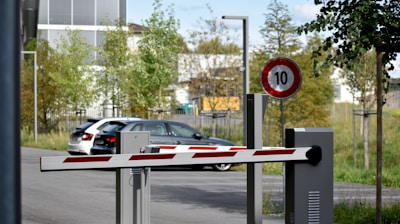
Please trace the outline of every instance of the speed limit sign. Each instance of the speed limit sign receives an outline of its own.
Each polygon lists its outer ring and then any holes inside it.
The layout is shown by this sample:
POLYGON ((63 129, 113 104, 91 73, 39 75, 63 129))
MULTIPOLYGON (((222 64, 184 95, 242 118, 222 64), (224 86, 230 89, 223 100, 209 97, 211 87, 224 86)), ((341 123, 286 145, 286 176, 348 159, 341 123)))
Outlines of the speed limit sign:
POLYGON ((261 71, 260 80, 262 86, 265 92, 271 96, 278 99, 283 99, 288 98, 294 95, 300 88, 302 80, 301 72, 298 66, 295 62, 288 58, 284 57, 278 57, 272 59, 266 63, 261 71))

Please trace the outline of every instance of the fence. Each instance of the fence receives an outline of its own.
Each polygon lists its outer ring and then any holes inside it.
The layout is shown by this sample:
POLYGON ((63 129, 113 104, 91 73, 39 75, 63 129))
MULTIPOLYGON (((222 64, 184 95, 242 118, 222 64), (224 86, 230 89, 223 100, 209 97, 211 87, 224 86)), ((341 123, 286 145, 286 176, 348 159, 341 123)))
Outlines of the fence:
POLYGON ((201 113, 197 115, 195 114, 173 114, 170 120, 175 120, 181 122, 186 123, 194 127, 207 135, 211 136, 220 137, 227 139, 233 137, 242 136, 243 132, 243 118, 241 112, 216 112, 214 113, 201 113))

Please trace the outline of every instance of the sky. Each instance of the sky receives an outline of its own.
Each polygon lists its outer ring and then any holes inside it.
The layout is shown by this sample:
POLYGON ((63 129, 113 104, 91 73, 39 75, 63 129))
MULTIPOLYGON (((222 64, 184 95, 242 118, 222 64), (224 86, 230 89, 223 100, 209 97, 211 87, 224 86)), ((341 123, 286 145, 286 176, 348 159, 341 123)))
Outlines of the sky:
MULTIPOLYGON (((214 17, 220 18, 223 16, 247 16, 249 26, 248 31, 250 48, 255 46, 259 46, 263 44, 263 40, 259 31, 265 21, 265 15, 268 11, 268 5, 273 1, 271 0, 185 0, 162 0, 162 4, 164 8, 172 5, 175 12, 175 19, 180 20, 180 26, 179 33, 184 37, 188 37, 188 30, 199 30, 199 25, 198 21, 202 18, 207 19, 214 17), (214 11, 210 14, 207 5, 214 11)), ((286 5, 294 25, 301 25, 314 19, 319 10, 314 4, 314 0, 280 0, 280 2, 286 5)), ((145 20, 149 18, 153 11, 153 0, 128 0, 128 22, 143 25, 145 20)), ((238 20, 224 20, 224 23, 233 30, 243 31, 242 21, 238 20)), ((400 78, 400 58, 394 63, 396 70, 390 74, 394 77, 400 78)), ((304 41, 305 37, 299 37, 304 41)))
MULTIPOLYGON (((188 30, 195 30, 199 27, 198 22, 201 18, 208 19, 212 16, 219 18, 223 16, 247 16, 249 25, 249 45, 254 46, 261 45, 263 42, 259 31, 265 21, 265 15, 268 11, 267 9, 272 0, 260 1, 262 0, 174 0, 162 0, 162 4, 165 8, 173 4, 173 8, 175 12, 175 18, 180 21, 180 29, 179 33, 183 36, 187 36, 188 30), (213 11, 211 15, 206 5, 209 5, 213 11)), ((283 0, 281 1, 287 7, 295 25, 300 25, 313 19, 318 11, 312 0, 283 0)), ((128 22, 135 23, 140 25, 144 24, 144 20, 150 17, 153 10, 153 0, 128 0, 128 22)), ((234 30, 243 31, 242 21, 238 20, 224 20, 224 23, 234 30)))

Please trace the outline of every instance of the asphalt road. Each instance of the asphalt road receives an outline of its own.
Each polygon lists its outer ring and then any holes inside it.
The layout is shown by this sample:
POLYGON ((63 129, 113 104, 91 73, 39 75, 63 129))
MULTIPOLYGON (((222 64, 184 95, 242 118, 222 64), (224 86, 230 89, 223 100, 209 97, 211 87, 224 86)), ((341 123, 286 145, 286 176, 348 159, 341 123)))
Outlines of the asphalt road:
MULTIPOLYGON (((65 152, 60 152, 49 150, 22 148, 21 155, 22 185, 22 224, 106 224, 115 223, 116 218, 115 199, 115 171, 106 170, 65 171, 47 172, 40 172, 40 157, 46 156, 69 155, 65 152)), ((204 223, 222 223, 241 224, 246 223, 246 173, 234 171, 228 172, 216 172, 211 170, 197 171, 179 168, 160 168, 151 170, 151 224, 204 223)), ((335 183, 334 197, 336 201, 353 199, 374 200, 375 192, 375 186, 335 183)), ((263 192, 274 202, 281 205, 283 188, 283 178, 279 176, 263 175, 263 192)), ((400 193, 399 189, 384 188, 384 201, 398 201, 400 193)), ((284 223, 284 219, 280 217, 264 216, 263 223, 275 224, 284 223)))

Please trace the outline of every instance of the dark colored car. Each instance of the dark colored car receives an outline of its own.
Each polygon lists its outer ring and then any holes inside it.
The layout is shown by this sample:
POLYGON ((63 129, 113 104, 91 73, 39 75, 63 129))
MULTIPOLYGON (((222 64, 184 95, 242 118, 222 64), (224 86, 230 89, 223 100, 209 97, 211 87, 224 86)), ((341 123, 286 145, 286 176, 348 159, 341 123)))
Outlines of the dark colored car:
MULTIPOLYGON (((116 133, 119 131, 150 131, 150 143, 154 145, 209 145, 232 146, 236 145, 232 142, 227 140, 211 137, 207 137, 197 130, 190 126, 181 122, 161 120, 136 120, 138 121, 120 122, 112 122, 99 133, 95 137, 94 143, 90 153, 94 155, 99 154, 116 154, 116 133)), ((236 164, 211 164, 214 170, 225 171, 230 169, 232 165, 238 165, 236 164)), ((203 166, 197 165, 192 168, 199 169, 203 168, 203 166)))

